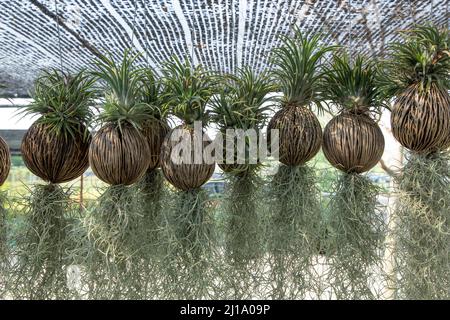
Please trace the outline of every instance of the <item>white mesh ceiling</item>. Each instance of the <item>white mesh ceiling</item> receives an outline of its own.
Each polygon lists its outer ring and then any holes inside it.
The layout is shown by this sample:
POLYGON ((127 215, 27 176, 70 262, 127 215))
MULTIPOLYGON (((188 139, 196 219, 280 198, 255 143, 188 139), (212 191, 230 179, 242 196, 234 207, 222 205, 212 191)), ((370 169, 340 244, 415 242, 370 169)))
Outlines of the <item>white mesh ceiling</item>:
POLYGON ((279 43, 278 34, 287 34, 294 23, 303 30, 309 32, 321 31, 325 34, 327 42, 349 46, 350 41, 352 50, 372 54, 380 54, 391 39, 397 36, 396 30, 409 28, 415 22, 432 21, 440 25, 449 25, 449 0, 397 1, 383 0, 305 1, 293 0, 146 0, 125 1, 111 0, 0 0, 0 83, 7 85, 8 89, 0 89, 9 96, 25 96, 33 80, 40 68, 62 65, 70 70, 86 66, 94 59, 96 52, 110 53, 117 57, 128 47, 146 53, 140 61, 158 69, 162 61, 174 54, 181 56, 188 55, 195 61, 215 70, 232 71, 238 66, 248 64, 257 69, 265 68, 270 50, 279 43))

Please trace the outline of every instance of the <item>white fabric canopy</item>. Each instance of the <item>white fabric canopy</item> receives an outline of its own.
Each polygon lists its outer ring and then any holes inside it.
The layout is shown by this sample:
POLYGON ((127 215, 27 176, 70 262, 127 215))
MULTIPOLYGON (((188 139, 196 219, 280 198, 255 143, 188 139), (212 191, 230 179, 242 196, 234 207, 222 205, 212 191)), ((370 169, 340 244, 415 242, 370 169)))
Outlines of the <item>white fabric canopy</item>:
POLYGON ((448 9, 450 0, 426 0, 420 1, 398 0, 323 0, 317 1, 281 0, 87 0, 0 0, 0 82, 9 87, 2 91, 10 96, 25 96, 33 80, 40 68, 62 65, 69 70, 87 66, 95 57, 96 52, 113 54, 116 58, 128 47, 144 53, 141 62, 158 69, 161 63, 174 54, 181 56, 188 55, 196 62, 201 63, 214 70, 233 71, 239 66, 246 64, 258 69, 266 67, 270 50, 279 43, 278 35, 289 33, 294 23, 307 32, 323 32, 326 42, 350 46, 353 52, 359 51, 372 55, 382 53, 387 43, 394 37, 398 36, 397 30, 408 28, 415 22, 432 21, 441 25, 448 25, 449 17, 448 9))

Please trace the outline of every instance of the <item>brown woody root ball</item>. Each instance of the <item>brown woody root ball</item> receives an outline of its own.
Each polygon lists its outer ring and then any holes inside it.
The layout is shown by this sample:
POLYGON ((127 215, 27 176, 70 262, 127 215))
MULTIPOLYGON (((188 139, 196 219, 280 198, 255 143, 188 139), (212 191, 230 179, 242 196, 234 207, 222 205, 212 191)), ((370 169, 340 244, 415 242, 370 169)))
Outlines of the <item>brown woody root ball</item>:
POLYGON ((90 134, 86 135, 86 130, 84 126, 80 124, 78 132, 73 136, 52 130, 50 126, 37 122, 33 123, 24 136, 21 145, 22 156, 25 164, 30 171, 45 181, 53 183, 61 183, 70 181, 82 175, 89 165, 88 158, 88 149, 91 138, 90 134))
POLYGON ((160 161, 161 147, 165 137, 170 131, 170 128, 168 124, 164 122, 156 120, 148 120, 143 126, 142 130, 143 134, 147 140, 149 146, 150 156, 150 160, 149 164, 148 171, 151 171, 160 166, 160 161))
POLYGON ((413 85, 398 96, 393 107, 391 115, 391 122, 392 132, 394 136, 403 146, 412 151, 419 153, 427 153, 446 148, 450 145, 450 98, 447 92, 439 89, 433 85, 426 92, 420 93, 419 89, 417 85, 413 85))
POLYGON ((195 150, 194 145, 194 139, 198 138, 195 134, 192 128, 185 126, 179 126, 171 131, 164 140, 161 150, 161 168, 167 180, 178 189, 186 191, 196 189, 208 181, 214 172, 215 164, 208 164, 203 160, 202 151, 212 143, 210 139, 203 133, 205 141, 200 142, 200 150, 195 150), (195 151, 200 158, 199 163, 193 163, 195 151), (176 160, 177 156, 183 157, 187 161, 176 160), (185 147, 190 143, 191 147, 190 153, 185 147))
POLYGON ((148 144, 144 136, 138 130, 131 126, 122 126, 121 131, 115 124, 108 124, 101 128, 93 137, 89 151, 89 162, 93 171, 98 178, 111 185, 129 185, 139 180, 145 173, 148 167, 149 159, 149 153, 148 144))
POLYGON ((315 156, 320 149, 322 141, 322 131, 321 126, 317 118, 312 111, 304 107, 291 105, 284 107, 274 115, 268 125, 268 138, 270 143, 271 137, 270 129, 279 129, 279 161, 286 165, 295 166, 304 164, 315 156))
POLYGON ((369 170, 376 165, 381 158, 384 151, 385 141, 381 130, 375 121, 368 116, 363 114, 342 113, 331 120, 324 129, 323 143, 322 148, 325 156, 330 163, 339 170, 349 173, 361 173, 369 170))

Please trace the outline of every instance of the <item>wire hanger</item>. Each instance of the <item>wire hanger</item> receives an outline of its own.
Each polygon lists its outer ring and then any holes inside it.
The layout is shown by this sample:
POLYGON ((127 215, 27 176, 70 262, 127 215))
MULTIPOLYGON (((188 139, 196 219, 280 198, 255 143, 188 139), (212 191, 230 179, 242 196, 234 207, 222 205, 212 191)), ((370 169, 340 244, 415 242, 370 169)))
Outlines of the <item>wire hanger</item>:
POLYGON ((65 70, 64 69, 63 59, 64 59, 62 50, 61 41, 61 35, 60 26, 59 22, 61 18, 60 19, 58 8, 58 4, 57 0, 54 0, 55 10, 56 10, 56 14, 57 20, 56 18, 56 23, 58 38, 59 57, 60 62, 60 66, 61 70, 65 70))
POLYGON ((351 12, 352 14, 352 0, 348 0, 348 39, 349 37, 348 44, 349 62, 352 62, 353 51, 352 47, 353 43, 352 30, 353 26, 351 12))

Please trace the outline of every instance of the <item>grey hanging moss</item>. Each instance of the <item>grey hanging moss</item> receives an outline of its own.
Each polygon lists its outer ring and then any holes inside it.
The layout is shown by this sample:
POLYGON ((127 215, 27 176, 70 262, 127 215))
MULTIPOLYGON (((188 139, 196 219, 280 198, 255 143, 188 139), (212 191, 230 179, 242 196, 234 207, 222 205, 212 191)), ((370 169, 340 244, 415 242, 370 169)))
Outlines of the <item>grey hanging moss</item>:
POLYGON ((271 288, 271 297, 275 299, 293 299, 312 298, 320 295, 321 288, 320 279, 312 268, 318 261, 320 254, 322 227, 319 201, 320 197, 319 191, 316 185, 316 177, 313 169, 307 166, 289 166, 281 165, 271 181, 268 192, 269 205, 270 209, 265 233, 267 237, 268 263, 270 268, 270 272, 267 280, 271 288), (308 293, 313 295, 308 297, 308 293))
POLYGON ((398 178, 399 197, 395 212, 396 226, 394 232, 395 245, 394 249, 395 259, 395 274, 397 278, 394 280, 397 298, 406 299, 450 299, 450 190, 448 186, 450 179, 450 173, 449 158, 447 153, 435 153, 430 155, 410 155, 407 162, 398 178))
POLYGON ((358 174, 350 174, 342 173, 335 185, 333 194, 328 205, 328 222, 327 226, 328 236, 328 242, 326 246, 326 253, 330 263, 329 283, 336 299, 372 299, 379 298, 381 293, 373 287, 374 277, 380 275, 383 253, 383 245, 386 229, 385 218, 377 199, 380 189, 367 178, 358 174))

